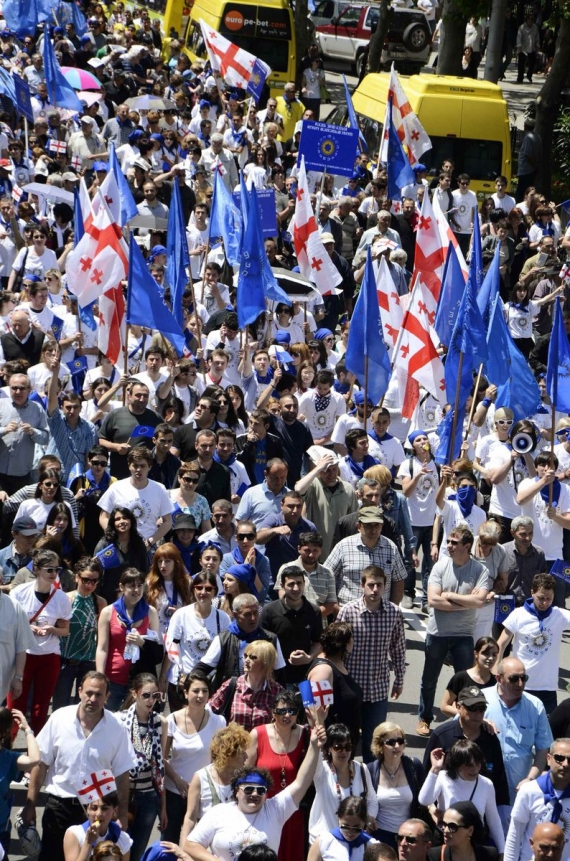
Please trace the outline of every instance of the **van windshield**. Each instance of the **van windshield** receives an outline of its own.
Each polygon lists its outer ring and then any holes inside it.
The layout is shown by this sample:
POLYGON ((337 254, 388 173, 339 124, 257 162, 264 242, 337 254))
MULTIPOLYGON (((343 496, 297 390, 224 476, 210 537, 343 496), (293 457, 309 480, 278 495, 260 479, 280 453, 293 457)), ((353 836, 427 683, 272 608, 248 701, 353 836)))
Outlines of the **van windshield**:
POLYGON ((290 43, 285 41, 250 36, 236 35, 232 35, 230 40, 239 47, 247 51, 267 63, 274 72, 280 72, 287 73, 288 67, 290 43))
POLYGON ((474 180, 493 180, 503 171, 503 147, 502 142, 485 140, 431 136, 432 149, 422 155, 422 160, 426 165, 428 169, 434 168, 438 170, 445 159, 453 159, 456 174, 467 173, 474 180))

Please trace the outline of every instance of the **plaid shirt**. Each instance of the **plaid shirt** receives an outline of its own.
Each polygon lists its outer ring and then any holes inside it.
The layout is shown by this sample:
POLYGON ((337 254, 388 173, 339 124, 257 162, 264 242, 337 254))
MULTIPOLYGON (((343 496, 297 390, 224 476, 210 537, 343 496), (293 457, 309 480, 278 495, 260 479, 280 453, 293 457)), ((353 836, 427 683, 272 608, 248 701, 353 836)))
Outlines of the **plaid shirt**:
POLYGON ((336 620, 350 623, 353 631, 354 648, 346 660, 346 666, 351 676, 363 689, 363 702, 376 702, 387 699, 389 694, 390 669, 388 660, 390 657, 394 671, 394 685, 399 687, 403 686, 406 653, 404 625, 401 610, 384 598, 378 611, 372 612, 367 608, 363 597, 342 606, 336 620))
MULTIPOLYGON (((282 689, 274 680, 268 680, 262 690, 255 692, 251 689, 243 675, 238 677, 228 721, 234 721, 248 731, 256 727, 270 722, 272 718, 272 711, 277 695, 282 689)), ((227 689, 231 680, 227 679, 208 702, 213 710, 223 708, 227 689)))
POLYGON ((53 454, 59 457, 63 466, 63 477, 67 478, 76 463, 80 464, 82 469, 84 468, 89 450, 98 443, 98 433, 96 428, 90 421, 80 418, 77 426, 73 431, 69 426, 62 410, 57 409, 48 420, 48 424, 51 434, 51 438, 47 448, 47 454, 53 454))
POLYGON ((375 565, 381 568, 386 576, 386 587, 384 595, 385 600, 389 600, 390 592, 392 583, 406 579, 406 571, 399 551, 393 541, 381 536, 374 548, 370 549, 365 546, 360 535, 356 534, 340 541, 333 549, 323 565, 332 571, 335 577, 338 599, 341 605, 357 600, 361 597, 361 573, 364 568, 370 565, 375 565))

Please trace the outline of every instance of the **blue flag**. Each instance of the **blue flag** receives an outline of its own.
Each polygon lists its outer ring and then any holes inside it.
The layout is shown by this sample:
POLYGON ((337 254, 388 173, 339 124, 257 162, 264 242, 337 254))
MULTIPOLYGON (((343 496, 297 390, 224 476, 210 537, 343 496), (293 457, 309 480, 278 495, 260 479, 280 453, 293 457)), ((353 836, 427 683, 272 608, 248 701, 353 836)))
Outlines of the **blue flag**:
POLYGON ((240 209, 236 204, 230 192, 225 185, 217 170, 214 175, 214 184, 212 204, 210 215, 209 235, 211 239, 218 236, 223 238, 225 254, 229 264, 233 267, 239 264, 241 256, 241 242, 243 230, 243 221, 240 209))
POLYGON ((477 296, 483 281, 483 269, 482 248, 479 219, 476 207, 473 216, 473 228, 471 246, 470 269, 470 276, 475 277, 476 293, 477 296))
POLYGON ((251 69, 250 78, 246 88, 246 92, 253 97, 256 102, 260 101, 267 78, 271 72, 271 68, 259 58, 255 58, 254 64, 251 69))
POLYGON ((439 339, 443 345, 448 346, 451 340, 453 330, 459 311, 465 287, 464 275, 454 246, 451 242, 448 247, 446 259, 442 276, 442 280, 434 327, 439 339))
POLYGON ((368 152, 368 146, 365 138, 360 128, 349 90, 345 75, 342 74, 347 106, 349 122, 349 126, 352 128, 357 128, 359 131, 359 148, 361 152, 368 152))
MULTIPOLYGON (((498 386, 496 404, 509 408, 513 411, 515 421, 519 421, 535 413, 540 405, 541 401, 540 392, 536 381, 524 356, 516 346, 507 329, 506 333, 508 353, 508 375, 506 381, 498 386)), ((499 316, 499 300, 497 300, 498 307, 495 311, 495 322, 499 316)))
POLYGON ((445 365, 446 395, 449 403, 455 405, 458 382, 460 386, 459 404, 464 406, 473 385, 473 371, 488 359, 485 327, 476 300, 476 281, 475 262, 471 262, 468 280, 463 295, 450 342, 445 365), (461 377, 459 381, 460 354, 463 354, 461 377))
POLYGON ((485 373, 490 382, 498 387, 505 384, 509 379, 511 341, 504 315, 502 301, 498 292, 492 302, 487 333, 488 358, 485 367, 485 373))
POLYGON ((66 486, 69 489, 74 480, 83 474, 83 469, 81 464, 76 462, 69 472, 67 477, 66 486))
POLYGON ((17 103, 17 96, 13 77, 7 70, 0 66, 0 92, 1 92, 10 97, 13 103, 17 103))
POLYGON ((332 174, 351 176, 354 171, 354 164, 357 153, 359 132, 357 128, 351 128, 330 125, 326 123, 305 120, 302 124, 302 131, 298 154, 298 166, 303 155, 305 159, 306 170, 327 171, 332 174))
POLYGON ((560 301, 556 299, 554 320, 548 354, 547 375, 547 389, 549 397, 557 410, 564 412, 570 412, 570 347, 563 320, 563 315, 560 301))
POLYGON ((155 428, 150 426, 137 425, 131 433, 130 439, 138 439, 142 438, 151 439, 154 437, 155 432, 155 428))
POLYGON ((488 330, 491 312, 494 306, 495 298, 499 295, 500 287, 500 251, 501 243, 499 243, 496 249, 494 257, 485 275, 481 286, 477 294, 477 304, 485 325, 488 330))
MULTIPOLYGON (((118 187, 120 208, 120 226, 123 227, 133 218, 138 214, 137 206, 135 202, 126 177, 121 168, 116 155, 113 142, 111 142, 109 152, 109 167, 113 174, 118 187)), ((177 184, 175 179, 173 184, 177 184)))
POLYGON ((72 376, 79 374, 88 370, 88 361, 86 356, 82 356, 73 359, 72 361, 67 363, 67 366, 72 376))
POLYGON ((50 325, 50 329, 57 343, 59 343, 61 337, 63 326, 63 320, 54 314, 53 313, 52 320, 50 325))
POLYGON ((13 82, 15 91, 17 108, 20 114, 27 118, 30 122, 34 122, 34 116, 31 104, 31 98, 29 86, 25 79, 14 73, 12 73, 13 82))
POLYGON ((2 12, 8 26, 11 31, 16 33, 21 38, 28 36, 35 36, 39 20, 37 0, 5 0, 2 12))
POLYGON ((439 426, 437 427, 436 432, 439 438, 439 444, 434 457, 435 462, 440 465, 445 465, 450 463, 456 458, 460 456, 463 433, 463 426, 465 414, 464 406, 459 412, 459 416, 456 426, 455 440, 452 447, 452 432, 454 408, 448 410, 439 426))
POLYGON ((160 287, 148 270, 144 258, 131 232, 130 245, 130 261, 127 292, 127 305, 126 320, 128 324, 146 326, 152 321, 152 326, 160 332, 174 347, 179 357, 184 354, 185 346, 185 337, 178 323, 164 301, 163 294, 160 287))
POLYGON ((369 246, 363 281, 354 309, 345 357, 345 363, 348 370, 356 375, 361 385, 364 385, 366 363, 368 363, 368 386, 367 397, 376 405, 386 393, 391 376, 391 367, 383 335, 383 331, 370 248, 369 246))
POLYGON ((570 583, 570 565, 563 560, 559 559, 556 559, 553 564, 551 568, 549 573, 555 577, 564 581, 567 583, 570 583))
POLYGON ((174 181, 169 212, 167 234, 167 252, 166 279, 171 292, 172 314, 182 332, 184 328, 184 319, 182 305, 182 298, 188 279, 186 269, 189 265, 190 260, 187 241, 186 226, 184 220, 180 191, 178 183, 174 181))
POLYGON ((259 315, 266 310, 266 294, 264 288, 264 279, 266 275, 266 267, 267 257, 261 233, 261 227, 259 219, 255 186, 248 194, 242 179, 242 189, 241 193, 242 213, 245 225, 240 268, 238 277, 236 305, 238 317, 238 325, 242 330, 247 325, 255 321, 259 315))
POLYGON ((83 107, 81 102, 73 89, 67 82, 62 72, 56 57, 54 49, 47 32, 44 38, 43 53, 45 80, 51 105, 58 108, 64 108, 81 113, 83 112, 83 107))
POLYGON ((106 570, 120 566, 122 562, 116 547, 112 543, 95 554, 95 558, 99 561, 103 569, 106 570))
POLYGON ((388 184, 387 189, 388 197, 394 200, 400 200, 402 196, 401 192, 404 187, 415 182, 415 174, 406 155, 401 142, 394 127, 392 119, 392 99, 389 100, 390 107, 388 114, 388 145, 387 168, 387 176, 388 184))
POLYGON ((494 622, 501 625, 507 617, 515 608, 515 595, 499 595, 495 597, 495 601, 494 622))

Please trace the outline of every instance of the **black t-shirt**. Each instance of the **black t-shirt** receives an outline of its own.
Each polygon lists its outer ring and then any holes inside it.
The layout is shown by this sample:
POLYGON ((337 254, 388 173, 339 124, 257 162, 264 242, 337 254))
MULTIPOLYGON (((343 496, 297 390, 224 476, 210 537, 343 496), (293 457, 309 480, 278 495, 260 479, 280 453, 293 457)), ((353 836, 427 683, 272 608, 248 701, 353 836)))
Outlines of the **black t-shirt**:
MULTIPOLYGON (((111 411, 104 421, 99 434, 99 438, 115 443, 126 443, 131 440, 132 434, 137 426, 143 426, 155 428, 162 420, 160 416, 152 410, 147 408, 141 415, 136 415, 127 407, 122 407, 111 411)), ((115 452, 110 452, 110 471, 112 476, 118 479, 129 477, 126 455, 120 455, 115 452)), ((131 446, 140 445, 146 445, 149 449, 153 446, 151 438, 141 436, 131 441, 131 446)))
POLYGON ((282 598, 270 603, 264 607, 261 616, 261 626, 266 630, 276 634, 282 649, 284 659, 287 663, 285 670, 287 682, 294 685, 306 678, 306 665, 294 666, 288 663, 289 654, 298 649, 310 653, 312 645, 318 642, 322 633, 322 614, 304 597, 302 608, 297 610, 289 609, 282 598))
POLYGON ((487 683, 483 684, 474 681, 467 670, 463 671, 460 671, 453 675, 447 684, 446 689, 454 693, 457 698, 461 690, 466 687, 478 686, 480 689, 492 687, 496 684, 496 680, 494 676, 491 676, 487 683))

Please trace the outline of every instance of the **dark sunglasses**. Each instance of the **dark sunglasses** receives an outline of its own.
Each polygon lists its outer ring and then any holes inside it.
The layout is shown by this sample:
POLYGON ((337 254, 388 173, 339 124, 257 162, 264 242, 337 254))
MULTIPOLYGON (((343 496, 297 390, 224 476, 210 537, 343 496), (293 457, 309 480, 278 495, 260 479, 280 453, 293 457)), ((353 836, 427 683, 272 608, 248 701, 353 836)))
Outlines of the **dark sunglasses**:
POLYGON ((246 796, 251 796, 255 794, 260 796, 264 796, 267 792, 267 788, 263 786, 243 786, 239 788, 241 788, 246 796))
POLYGON ((405 842, 411 845, 416 845, 418 842, 418 838, 414 836, 397 834, 395 837, 397 843, 405 842))
POLYGON ((396 738, 390 739, 386 739, 383 743, 388 746, 393 747, 397 744, 400 745, 405 745, 407 740, 403 737, 398 737, 396 738))
POLYGON ((331 746, 333 751, 338 752, 344 751, 351 752, 353 748, 353 744, 349 742, 344 744, 339 743, 335 743, 331 746))
POLYGON ((362 827, 358 826, 354 826, 342 824, 340 824, 339 827, 341 831, 348 831, 352 832, 357 833, 361 832, 363 830, 362 827))
POLYGON ((47 567, 43 567, 43 569, 39 569, 45 571, 48 573, 54 573, 58 574, 60 573, 62 569, 61 567, 56 567, 51 566, 47 567))
POLYGON ((552 757, 557 764, 562 764, 565 762, 570 765, 570 756, 567 756, 559 754, 552 754, 552 757))
POLYGON ((202 584, 198 584, 193 587, 195 591, 201 591, 209 593, 213 593, 215 591, 214 587, 202 584))
POLYGON ((467 711, 472 712, 485 712, 487 708, 487 706, 482 704, 477 704, 469 706, 465 705, 466 704, 461 704, 467 711))
POLYGON ((296 715, 298 710, 296 708, 288 707, 277 707, 273 709, 274 714, 279 716, 290 715, 296 715))
POLYGON ((162 699, 162 693, 158 691, 154 691, 156 692, 145 692, 141 694, 141 698, 147 700, 151 698, 156 701, 162 699))
POLYGON ((236 540, 241 541, 247 540, 251 540, 255 539, 256 535, 255 533, 241 533, 236 535, 236 540))
POLYGON ((99 582, 99 578, 93 578, 89 577, 79 576, 79 580, 83 583, 87 585, 97 585, 99 582))
POLYGON ((185 483, 198 484, 199 480, 200 479, 189 476, 181 476, 179 480, 185 483))
POLYGON ((512 684, 518 683, 519 681, 525 683, 528 681, 529 675, 522 673, 524 674, 512 674, 507 677, 507 681, 512 684))
POLYGON ((459 828, 466 828, 467 826, 458 824, 453 822, 449 823, 444 821, 441 825, 441 830, 445 830, 445 829, 449 830, 452 834, 457 832, 459 828))
POLYGON ((94 459, 90 461, 93 466, 107 467, 108 461, 104 460, 96 460, 94 459))

